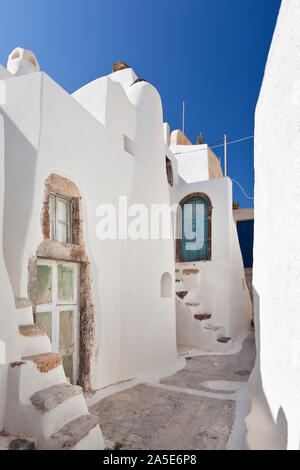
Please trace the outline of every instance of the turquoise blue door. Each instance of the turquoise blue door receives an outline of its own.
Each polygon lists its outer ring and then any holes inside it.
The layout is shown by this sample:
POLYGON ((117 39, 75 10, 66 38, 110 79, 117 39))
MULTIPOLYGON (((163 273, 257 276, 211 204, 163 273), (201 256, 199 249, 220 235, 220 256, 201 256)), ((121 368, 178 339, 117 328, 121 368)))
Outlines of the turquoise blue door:
POLYGON ((195 197, 184 203, 182 207, 182 229, 181 252, 181 261, 193 261, 208 260, 208 204, 206 200, 200 197, 195 197))

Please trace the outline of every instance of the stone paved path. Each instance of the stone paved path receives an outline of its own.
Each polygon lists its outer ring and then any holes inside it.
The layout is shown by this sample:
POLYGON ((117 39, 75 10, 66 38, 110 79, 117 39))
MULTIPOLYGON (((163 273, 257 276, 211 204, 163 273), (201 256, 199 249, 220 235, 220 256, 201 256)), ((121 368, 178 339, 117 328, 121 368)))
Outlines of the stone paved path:
POLYGON ((119 384, 99 391, 88 400, 91 413, 100 416, 100 425, 108 447, 113 447, 116 442, 122 443, 123 449, 172 450, 179 449, 202 450, 227 449, 242 449, 244 438, 244 417, 248 414, 247 395, 247 381, 253 366, 255 354, 254 337, 252 331, 242 344, 236 343, 231 351, 223 355, 214 355, 193 350, 180 357, 174 367, 166 371, 119 384))

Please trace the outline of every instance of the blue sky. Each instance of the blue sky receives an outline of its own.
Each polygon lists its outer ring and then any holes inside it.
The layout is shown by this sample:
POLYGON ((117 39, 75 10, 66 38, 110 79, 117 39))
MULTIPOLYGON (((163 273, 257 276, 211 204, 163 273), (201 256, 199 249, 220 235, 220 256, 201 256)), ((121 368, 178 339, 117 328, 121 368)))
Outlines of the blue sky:
MULTIPOLYGON (((8 54, 17 46, 33 50, 37 57, 42 70, 46 72, 68 91, 72 92, 93 79, 110 73, 114 62, 124 60, 142 77, 153 83, 161 94, 164 108, 164 120, 169 122, 171 129, 181 128, 183 99, 186 105, 185 132, 194 143, 201 131, 204 136, 204 141, 212 146, 220 141, 225 132, 231 141, 253 134, 255 108, 281 0, 13 0, 0 0, 0 63, 6 65, 8 54)), ((228 147, 228 175, 240 182, 249 195, 253 196, 253 143, 251 140, 228 147)), ((252 201, 246 199, 234 183, 234 199, 239 201, 242 207, 252 206, 252 201)), ((214 150, 216 154, 223 159, 223 148, 214 150)))

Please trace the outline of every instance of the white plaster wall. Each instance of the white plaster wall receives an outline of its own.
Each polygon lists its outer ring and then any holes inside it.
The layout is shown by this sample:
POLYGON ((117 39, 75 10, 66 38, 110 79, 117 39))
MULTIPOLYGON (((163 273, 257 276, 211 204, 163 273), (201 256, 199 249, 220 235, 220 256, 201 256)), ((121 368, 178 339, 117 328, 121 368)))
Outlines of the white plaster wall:
MULTIPOLYGON (((164 364, 172 364, 176 357, 175 306, 174 292, 175 276, 175 266, 173 254, 173 240, 129 240, 121 244, 120 277, 121 295, 124 305, 122 321, 123 332, 121 346, 122 350, 121 363, 123 369, 128 371, 127 376, 136 376, 143 363, 143 370, 151 371, 160 368, 164 364), (161 298, 161 278, 165 271, 169 273, 172 279, 172 296, 168 298, 161 298)), ((129 98, 136 108, 136 135, 134 141, 134 150, 136 162, 130 198, 131 204, 143 202, 150 210, 150 205, 157 203, 169 204, 169 194, 166 176, 165 157, 165 149, 163 133, 161 100, 157 91, 150 83, 140 82, 126 90, 129 98)))
POLYGON ((92 367, 92 387, 95 389, 123 379, 168 365, 176 359, 175 338, 175 312, 174 297, 160 299, 160 279, 163 272, 170 272, 174 280, 173 241, 99 241, 96 235, 96 227, 99 220, 96 216, 97 206, 102 203, 118 204, 118 195, 128 195, 131 201, 144 203, 169 201, 165 172, 165 157, 161 103, 157 91, 149 84, 142 82, 130 87, 127 95, 124 89, 129 73, 125 70, 126 79, 122 85, 119 72, 119 80, 103 79, 91 83, 91 89, 75 94, 76 100, 59 87, 53 80, 42 72, 5 80, 6 102, 0 109, 4 117, 7 136, 5 149, 6 169, 6 198, 4 218, 4 246, 9 277, 16 297, 27 297, 27 264, 42 239, 40 220, 43 198, 44 181, 52 173, 57 173, 74 181, 82 196, 84 219, 84 240, 91 264, 96 321, 96 339, 92 367), (132 140, 135 157, 124 151, 124 133, 132 140), (95 104, 91 100, 91 93, 95 93, 95 104))
POLYGON ((10 78, 11 74, 7 69, 0 64, 0 80, 1 80, 5 79, 10 78))
MULTIPOLYGON (((202 181, 206 181, 215 178, 221 178, 223 175, 219 160, 207 144, 201 145, 170 145, 170 149, 178 163, 178 173, 181 179, 186 183, 192 183, 202 181)), ((167 141, 166 136, 165 137, 165 141, 167 141)))
POLYGON ((253 449, 263 448, 268 449, 299 449, 300 435, 300 301, 299 279, 300 275, 300 190, 299 182, 300 166, 300 54, 300 2, 296 0, 283 0, 268 60, 255 118, 255 222, 253 279, 255 302, 256 339, 258 350, 258 355, 254 372, 251 379, 250 397, 251 413, 247 420, 248 433, 247 438, 247 446, 253 449))
POLYGON ((221 178, 190 184, 183 184, 176 187, 173 193, 173 202, 179 203, 185 196, 197 192, 205 193, 210 199, 213 207, 212 214, 212 261, 194 263, 202 274, 200 282, 199 296, 201 300, 201 310, 205 313, 212 313, 216 323, 224 325, 226 335, 235 339, 249 328, 251 309, 251 301, 244 277, 244 268, 235 224, 233 220, 232 209, 232 184, 230 178, 221 178))
POLYGON ((201 181, 205 181, 209 180, 208 146, 205 144, 203 145, 192 146, 190 145, 171 145, 170 148, 176 158, 178 162, 178 172, 181 178, 187 183, 192 183, 201 181))
POLYGON ((7 369, 10 362, 20 359, 20 351, 18 338, 17 313, 15 308, 13 294, 9 282, 6 268, 4 262, 2 245, 3 247, 3 210, 4 188, 4 124, 2 116, 0 114, 0 275, 1 297, 0 326, 0 432, 4 426, 7 390, 7 369))

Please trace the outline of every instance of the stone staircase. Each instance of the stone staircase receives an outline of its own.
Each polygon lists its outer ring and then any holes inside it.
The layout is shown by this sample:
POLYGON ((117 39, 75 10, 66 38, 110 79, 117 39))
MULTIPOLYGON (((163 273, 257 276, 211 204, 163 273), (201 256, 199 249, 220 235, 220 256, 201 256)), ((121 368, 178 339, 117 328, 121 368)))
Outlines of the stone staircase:
POLYGON ((193 265, 188 265, 177 265, 175 274, 176 286, 176 311, 177 333, 177 341, 180 346, 190 346, 204 351, 215 352, 225 352, 231 349, 233 343, 230 337, 226 336, 224 325, 217 323, 213 317, 213 313, 203 311, 201 307, 201 273, 199 269, 193 265))
POLYGON ((8 420, 7 431, 33 436, 37 440, 38 449, 58 450, 63 449, 81 449, 98 450, 104 448, 103 438, 99 427, 99 418, 90 414, 81 387, 69 384, 62 365, 62 355, 51 352, 51 344, 44 327, 37 325, 33 323, 32 307, 27 307, 19 310, 20 316, 20 322, 19 329, 22 358, 19 362, 11 363, 9 368, 8 383, 8 388, 11 399, 8 404, 8 420))

